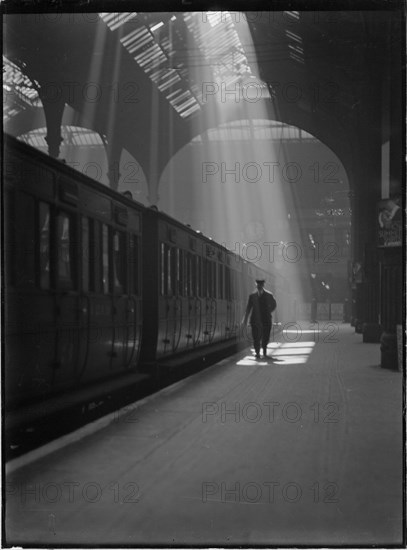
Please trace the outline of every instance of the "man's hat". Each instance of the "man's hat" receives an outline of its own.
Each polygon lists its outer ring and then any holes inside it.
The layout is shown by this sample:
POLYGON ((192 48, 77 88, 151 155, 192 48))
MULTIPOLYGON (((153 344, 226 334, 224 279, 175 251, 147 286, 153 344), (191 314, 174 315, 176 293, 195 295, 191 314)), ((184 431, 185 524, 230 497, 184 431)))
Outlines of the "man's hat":
POLYGON ((256 283, 259 284, 264 284, 265 282, 265 280, 263 279, 261 280, 256 280, 256 283))

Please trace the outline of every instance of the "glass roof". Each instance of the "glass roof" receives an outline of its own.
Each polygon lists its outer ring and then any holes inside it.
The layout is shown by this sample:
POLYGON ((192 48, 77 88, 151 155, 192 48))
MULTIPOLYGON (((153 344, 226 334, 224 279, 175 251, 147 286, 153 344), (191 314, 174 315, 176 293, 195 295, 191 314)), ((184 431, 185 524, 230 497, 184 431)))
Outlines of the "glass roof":
MULTIPOLYGON (((80 127, 63 125, 61 128, 61 134, 64 146, 74 146, 98 148, 105 146, 100 135, 92 130, 80 127)), ((44 127, 35 129, 18 137, 18 139, 38 149, 44 150, 48 150, 48 146, 45 137, 47 134, 47 129, 44 127)))
POLYGON ((272 120, 260 119, 242 120, 228 122, 220 125, 216 128, 209 129, 206 133, 204 140, 201 135, 194 137, 192 142, 213 141, 230 141, 250 140, 254 139, 259 140, 274 140, 278 141, 282 140, 301 141, 318 141, 315 137, 300 128, 272 120))
POLYGON ((112 32, 120 31, 119 39, 124 48, 131 54, 135 62, 156 85, 158 89, 179 115, 185 119, 200 111, 204 101, 202 97, 202 84, 209 79, 220 79, 227 86, 232 85, 244 77, 250 77, 252 73, 247 57, 231 16, 228 11, 216 12, 156 13, 143 14, 131 13, 99 13, 99 17, 105 22, 112 32))
POLYGON ((287 39, 288 45, 288 49, 290 58, 300 64, 304 64, 304 53, 302 39, 299 35, 295 33, 295 24, 299 22, 300 18, 299 12, 293 11, 288 11, 284 12, 291 20, 290 29, 285 28, 285 34, 287 39))
POLYGON ((3 55, 3 124, 10 119, 28 108, 35 107, 43 106, 38 93, 39 86, 38 82, 30 80, 20 69, 16 64, 10 61, 7 57, 3 55))
MULTIPOLYGON (((203 84, 208 81, 221 82, 228 89, 232 89, 237 82, 247 83, 249 79, 256 79, 249 59, 253 58, 253 48, 247 44, 243 46, 238 33, 238 25, 240 18, 235 16, 237 12, 214 11, 212 12, 147 13, 129 12, 99 13, 99 18, 117 37, 122 45, 132 57, 137 65, 156 86, 160 92, 181 118, 186 119, 200 112, 207 99, 203 95, 203 84)), ((32 82, 24 73, 24 67, 19 68, 16 64, 4 57, 3 93, 5 98, 3 113, 3 123, 29 107, 42 106, 38 93, 39 86, 37 82, 32 82)), ((285 32, 290 59, 301 64, 305 63, 302 39, 297 32, 297 26, 301 15, 296 11, 285 11, 285 16, 289 23, 285 32)), ((270 99, 270 91, 264 83, 258 81, 257 86, 261 86, 261 97, 270 99)))

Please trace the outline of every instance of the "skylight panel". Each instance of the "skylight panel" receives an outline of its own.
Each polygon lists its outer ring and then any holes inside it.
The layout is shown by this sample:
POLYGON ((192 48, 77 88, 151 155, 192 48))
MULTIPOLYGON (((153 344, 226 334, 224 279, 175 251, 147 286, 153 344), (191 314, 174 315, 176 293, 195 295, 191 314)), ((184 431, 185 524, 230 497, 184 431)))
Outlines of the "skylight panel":
POLYGON ((121 43, 128 49, 129 49, 131 44, 136 41, 140 33, 140 29, 136 29, 131 32, 120 39, 121 43))
POLYGON ((302 64, 304 64, 304 59, 298 55, 292 52, 289 53, 291 54, 289 54, 292 59, 302 64))
POLYGON ((288 45, 288 46, 290 50, 292 50, 298 54, 301 55, 304 53, 302 47, 295 46, 291 44, 288 45))
POLYGON ((175 73, 167 80, 158 85, 158 89, 162 92, 163 92, 171 87, 176 83, 180 81, 180 80, 179 76, 175 73))
POLYGON ((175 99, 171 100, 171 102, 173 105, 177 104, 181 101, 182 101, 187 98, 190 97, 190 93, 188 90, 182 93, 177 97, 175 99))
POLYGON ((173 92, 166 96, 167 101, 168 100, 176 95, 181 92, 181 89, 178 89, 174 91, 173 92))
POLYGON ((150 26, 150 31, 153 32, 157 30, 163 26, 164 26, 164 23, 162 22, 160 22, 156 24, 151 27, 150 26))
POLYGON ((200 111, 200 105, 196 102, 191 108, 181 114, 182 117, 185 118, 197 111, 200 111))
POLYGON ((111 13, 99 13, 99 17, 107 24, 112 31, 115 31, 127 22, 137 17, 138 14, 135 12, 126 12, 122 13, 115 12, 111 13))
MULTIPOLYGON (((170 25, 178 18, 174 14, 168 22, 154 20, 150 20, 150 24, 139 22, 139 28, 129 30, 129 32, 120 38, 120 42, 132 56, 138 65, 157 87, 160 92, 167 93, 166 98, 177 112, 184 117, 193 112, 200 109, 200 105, 192 91, 188 89, 190 76, 187 66, 184 70, 174 69, 172 58, 174 54, 171 41, 167 32, 155 32, 160 30, 167 31, 165 25, 170 25), (178 89, 174 91, 172 87, 178 85, 178 89)), ((100 17, 107 24, 111 30, 115 30, 138 15, 129 13, 119 14, 100 13, 100 17)))
POLYGON ((218 11, 216 12, 206 12, 206 16, 212 28, 219 24, 222 20, 222 12, 218 11))
POLYGON ((147 29, 144 28, 134 31, 120 39, 122 43, 126 48, 132 54, 139 49, 150 43, 154 43, 154 37, 149 33, 147 29))
POLYGON ((222 80, 227 85, 232 85, 238 81, 242 76, 251 74, 251 69, 247 62, 246 54, 240 40, 229 12, 208 12, 205 19, 212 24, 202 22, 202 14, 194 13, 191 18, 190 14, 184 14, 184 20, 190 31, 194 36, 204 59, 207 64, 213 67, 214 77, 222 80))
POLYGON ((302 38, 296 34, 291 31, 287 29, 285 31, 286 36, 290 39, 298 43, 302 44, 302 38))
POLYGON ((153 66, 156 60, 161 60, 161 62, 167 59, 160 49, 157 45, 153 45, 152 47, 147 50, 143 53, 135 57, 135 59, 141 67, 148 66, 147 68, 151 71, 154 67, 153 66))
POLYGON ((196 103, 196 102, 195 98, 192 98, 187 101, 179 106, 180 113, 184 111, 192 105, 195 105, 196 103))
POLYGON ((284 11, 284 14, 286 14, 292 19, 299 21, 300 16, 298 11, 284 11))
POLYGON ((3 56, 3 93, 4 97, 3 104, 3 121, 5 122, 25 110, 29 107, 37 107, 41 106, 41 101, 39 97, 39 84, 36 80, 31 81, 20 69, 17 65, 10 61, 7 57, 3 56))

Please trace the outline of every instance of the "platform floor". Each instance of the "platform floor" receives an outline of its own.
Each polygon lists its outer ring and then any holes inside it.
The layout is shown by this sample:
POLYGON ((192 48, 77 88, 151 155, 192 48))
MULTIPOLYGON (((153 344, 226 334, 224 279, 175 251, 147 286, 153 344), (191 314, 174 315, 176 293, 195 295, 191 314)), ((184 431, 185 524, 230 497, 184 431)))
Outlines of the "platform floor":
POLYGON ((6 543, 16 545, 111 545, 115 546, 176 545, 228 546, 249 545, 378 545, 401 544, 403 527, 402 512, 403 494, 402 373, 380 369, 379 344, 362 344, 362 338, 348 325, 329 326, 320 322, 320 332, 303 324, 302 335, 292 331, 281 335, 279 343, 269 344, 275 360, 255 360, 248 349, 166 389, 115 415, 107 426, 40 459, 17 469, 11 464, 6 479, 6 543))

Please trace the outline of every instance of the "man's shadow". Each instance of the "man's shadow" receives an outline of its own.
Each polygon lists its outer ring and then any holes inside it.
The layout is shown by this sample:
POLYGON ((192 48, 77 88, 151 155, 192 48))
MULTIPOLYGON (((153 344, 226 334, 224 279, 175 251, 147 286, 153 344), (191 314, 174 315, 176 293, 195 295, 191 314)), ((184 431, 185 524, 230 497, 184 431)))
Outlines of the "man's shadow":
POLYGON ((262 356, 259 358, 254 358, 255 361, 264 361, 268 363, 279 363, 284 362, 284 359, 279 359, 281 358, 270 356, 272 355, 267 355, 266 357, 262 356))

